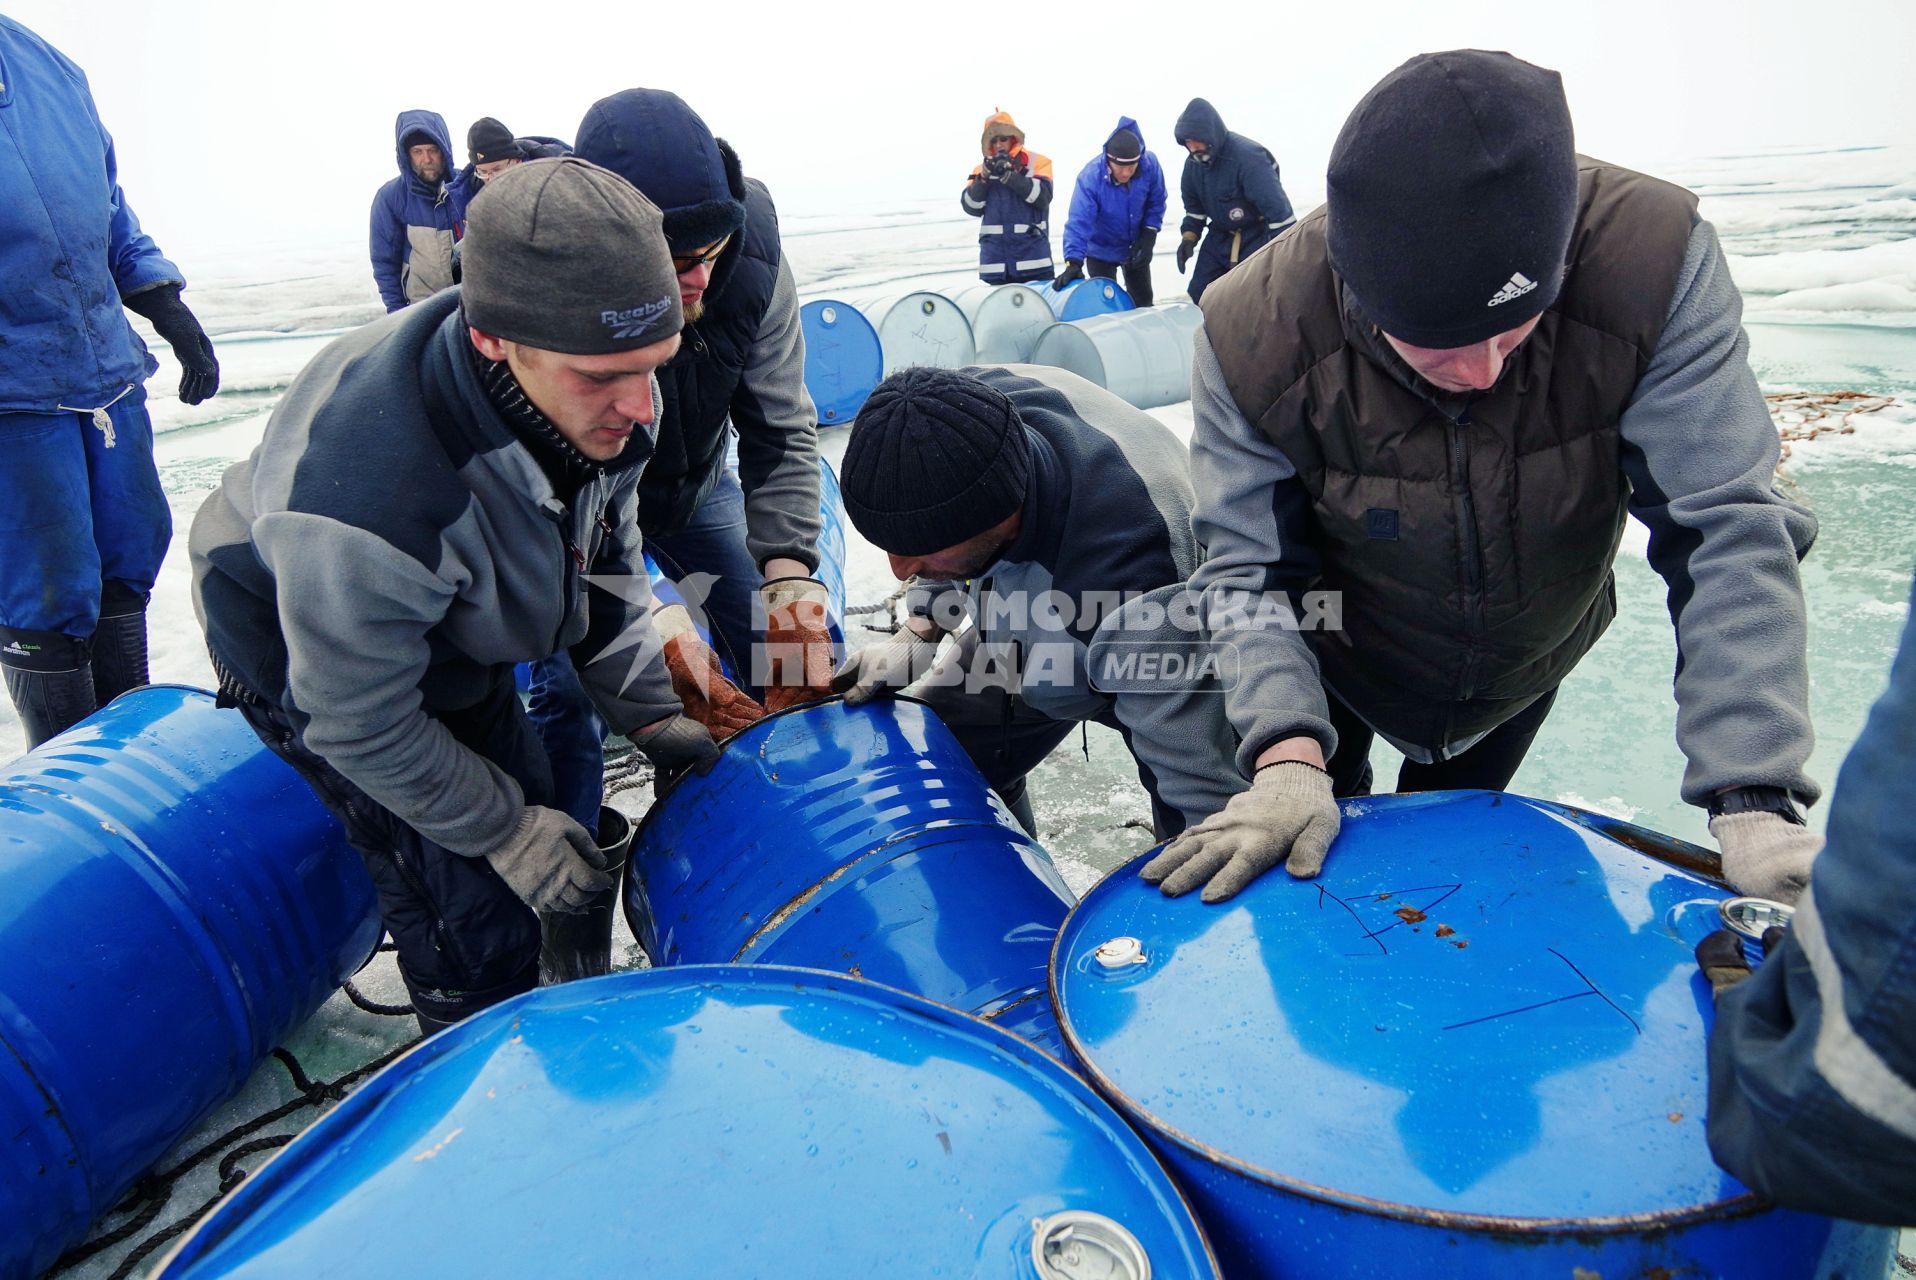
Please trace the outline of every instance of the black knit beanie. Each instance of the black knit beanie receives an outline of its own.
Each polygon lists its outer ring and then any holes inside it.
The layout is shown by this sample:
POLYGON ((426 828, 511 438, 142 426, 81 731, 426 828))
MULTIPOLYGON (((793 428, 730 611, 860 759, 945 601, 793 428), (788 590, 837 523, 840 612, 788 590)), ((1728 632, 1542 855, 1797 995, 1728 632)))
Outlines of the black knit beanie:
POLYGON ((1119 163, 1131 163, 1140 160, 1142 153, 1142 144, 1138 134, 1128 129, 1122 129, 1113 134, 1105 145, 1105 154, 1108 159, 1119 163))
POLYGON ((523 159, 523 151, 514 134, 496 118, 483 117, 473 123, 468 130, 468 146, 470 162, 476 165, 507 159, 523 159))
POLYGON ((1559 75, 1501 52, 1462 50, 1416 56, 1389 74, 1352 110, 1333 148, 1328 175, 1328 244, 1331 262, 1369 318, 1388 335, 1417 347, 1466 347, 1509 330, 1542 313, 1558 296, 1577 213, 1577 164, 1570 117, 1559 75))
POLYGON ((1020 509, 1029 484, 1029 448, 1025 428, 1013 404, 1000 392, 968 373, 934 368, 909 368, 882 380, 858 412, 843 460, 841 484, 846 511, 859 534, 883 551, 902 556, 924 555, 950 548, 994 527, 1020 509))

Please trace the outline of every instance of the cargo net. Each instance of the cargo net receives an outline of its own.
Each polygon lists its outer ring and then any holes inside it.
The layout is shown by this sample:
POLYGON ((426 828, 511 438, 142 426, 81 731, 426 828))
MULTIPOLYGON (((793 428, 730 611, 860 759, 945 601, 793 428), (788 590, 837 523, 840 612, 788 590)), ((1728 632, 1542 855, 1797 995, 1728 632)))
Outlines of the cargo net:
POLYGON ((1791 457, 1793 444, 1834 436, 1854 435, 1856 417, 1892 408, 1897 402, 1896 397, 1855 391, 1790 391, 1765 394, 1765 399, 1782 441, 1781 461, 1791 457))

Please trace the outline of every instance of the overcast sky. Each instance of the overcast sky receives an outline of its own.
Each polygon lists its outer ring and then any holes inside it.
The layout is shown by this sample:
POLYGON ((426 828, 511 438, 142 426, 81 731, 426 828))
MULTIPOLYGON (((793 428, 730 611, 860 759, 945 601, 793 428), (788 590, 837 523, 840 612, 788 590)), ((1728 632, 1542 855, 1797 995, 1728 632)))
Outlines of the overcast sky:
POLYGON ((85 68, 118 152, 127 197, 162 245, 215 246, 294 236, 347 244, 364 238, 369 197, 395 170, 392 128, 398 110, 423 106, 445 115, 463 164, 464 130, 479 115, 496 115, 517 131, 571 136, 587 105, 602 95, 639 84, 681 92, 791 211, 877 213, 898 202, 954 193, 976 158, 980 123, 997 106, 1013 111, 1035 149, 1075 174, 1122 113, 1138 117, 1148 146, 1170 153, 1172 121, 1190 96, 1208 96, 1230 127, 1272 148, 1300 212, 1322 198, 1324 161, 1343 117, 1375 80, 1413 53, 1463 46, 1505 49, 1564 74, 1582 151, 1645 168, 1677 158, 1802 144, 1855 145, 1916 137, 1916 0, 1531 0, 1527 3, 1355 0, 1308 3, 1163 2, 1001 6, 950 3, 674 4, 562 0, 341 0, 297 5, 258 0, 0 0, 0 9, 50 40, 85 68))

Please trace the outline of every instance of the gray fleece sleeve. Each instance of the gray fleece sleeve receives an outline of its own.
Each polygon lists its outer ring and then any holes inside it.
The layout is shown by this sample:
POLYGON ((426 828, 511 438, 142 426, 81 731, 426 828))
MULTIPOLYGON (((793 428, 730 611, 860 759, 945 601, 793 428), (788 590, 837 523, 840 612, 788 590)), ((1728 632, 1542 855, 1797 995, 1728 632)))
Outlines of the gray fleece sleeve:
POLYGON ((1797 566, 1818 531, 1814 516, 1774 491, 1780 441, 1747 359, 1748 341, 1741 327, 1741 301, 1710 223, 1699 220, 1690 237, 1670 314, 1652 360, 1621 420, 1624 470, 1632 486, 1631 511, 1650 528, 1649 561, 1665 581, 1678 649, 1675 683, 1678 742, 1688 762, 1681 789, 1684 800, 1701 805, 1720 788, 1742 785, 1784 786, 1808 803, 1821 791, 1803 771, 1814 741, 1807 708, 1806 611, 1797 566))
POLYGON ((287 645, 289 685, 295 705, 310 719, 302 735, 307 745, 368 795, 427 838, 463 855, 485 855, 512 833, 524 807, 524 795, 513 779, 455 740, 441 724, 424 713, 419 687, 431 657, 426 633, 446 615, 456 588, 372 533, 321 516, 281 512, 257 519, 252 530, 255 550, 275 578, 281 627, 287 645))
POLYGON ((1285 453, 1244 419, 1234 402, 1202 328, 1194 339, 1192 469, 1196 500, 1191 523, 1206 557, 1189 584, 1201 602, 1207 636, 1235 650, 1239 677, 1225 695, 1226 710, 1240 740, 1236 765, 1248 777, 1258 754, 1275 741, 1297 735, 1315 736, 1328 754, 1336 747, 1316 660, 1302 634, 1278 621, 1293 610, 1289 594, 1311 585, 1318 573, 1319 556, 1309 538, 1310 500, 1285 453))
POLYGON ((760 569, 772 558, 789 557, 817 569, 816 545, 821 529, 816 410, 803 381, 805 354, 795 282, 788 263, 781 259, 774 291, 731 403, 731 418, 737 430, 741 486, 744 492, 748 551, 760 569))

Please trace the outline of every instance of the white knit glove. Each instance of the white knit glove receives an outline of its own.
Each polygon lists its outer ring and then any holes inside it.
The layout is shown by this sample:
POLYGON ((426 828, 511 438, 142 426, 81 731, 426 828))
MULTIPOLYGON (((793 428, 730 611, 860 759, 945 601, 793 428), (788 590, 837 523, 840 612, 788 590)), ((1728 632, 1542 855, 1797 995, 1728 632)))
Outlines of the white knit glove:
POLYGON ((1179 896, 1205 883, 1202 900, 1210 904, 1231 898, 1265 872, 1282 863, 1293 877, 1307 878, 1318 873, 1341 826, 1341 816, 1328 773, 1300 761, 1286 761, 1259 768, 1250 788, 1232 797, 1225 808, 1175 838, 1140 871, 1145 881, 1157 884, 1167 896, 1179 896))
POLYGON ((1765 898, 1793 905, 1808 884, 1812 863, 1824 844, 1822 837, 1774 812, 1750 811, 1718 816, 1710 820, 1709 827, 1720 848, 1724 878, 1740 893, 1765 898))

